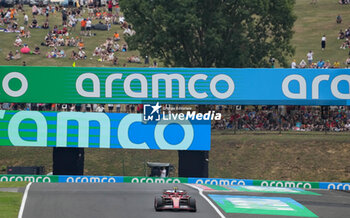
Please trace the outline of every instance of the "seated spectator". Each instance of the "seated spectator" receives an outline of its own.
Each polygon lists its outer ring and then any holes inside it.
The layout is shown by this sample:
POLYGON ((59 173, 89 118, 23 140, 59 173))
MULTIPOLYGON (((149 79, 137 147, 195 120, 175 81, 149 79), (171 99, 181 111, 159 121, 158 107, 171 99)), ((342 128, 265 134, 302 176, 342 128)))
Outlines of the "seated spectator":
POLYGON ((120 16, 119 19, 119 24, 123 25, 122 24, 124 23, 125 19, 125 17, 124 16, 120 16))
POLYGON ((19 47, 22 45, 22 41, 18 35, 14 43, 14 46, 19 47))
POLYGON ((350 42, 348 38, 346 38, 346 41, 342 43, 342 46, 341 44, 340 49, 344 49, 344 50, 348 48, 349 48, 350 44, 350 42))
POLYGON ((349 4, 349 0, 339 0, 339 4, 349 4))
POLYGON ((116 25, 117 23, 118 25, 118 16, 117 15, 113 15, 112 18, 112 24, 116 25))
POLYGON ((12 52, 13 51, 10 51, 7 56, 6 59, 8 61, 13 60, 14 56, 12 52))
POLYGON ((28 29, 25 33, 25 38, 30 38, 31 37, 31 33, 28 29))
POLYGON ((101 48, 100 47, 96 47, 93 53, 93 56, 99 56, 101 53, 101 48))
POLYGON ((124 43, 122 47, 122 52, 126 52, 128 48, 127 46, 128 45, 124 43))
POLYGON ((121 46, 117 43, 114 44, 114 49, 115 51, 119 51, 120 47, 121 46))
POLYGON ((340 30, 338 35, 338 39, 344 39, 345 37, 345 33, 341 30, 340 30))
POLYGON ((56 45, 57 46, 64 46, 65 44, 64 45, 64 40, 62 36, 63 35, 60 35, 57 40, 56 45))
POLYGON ((70 59, 75 60, 79 59, 78 58, 78 54, 74 51, 72 51, 70 58, 70 59))
POLYGON ((71 36, 71 38, 68 43, 68 46, 75 47, 77 46, 78 36, 76 41, 73 36, 72 38, 71 36))
POLYGON ((329 60, 327 60, 324 65, 323 68, 323 69, 327 69, 331 68, 331 65, 329 60))
POLYGON ((339 61, 335 61, 333 65, 333 68, 340 68, 340 62, 339 61))
POLYGON ((36 19, 34 18, 30 26, 30 28, 34 29, 32 28, 38 28, 38 23, 36 19))
POLYGON ((57 34, 62 35, 67 35, 68 31, 67 27, 63 27, 63 29, 61 30, 57 30, 57 34))
POLYGON ((116 57, 114 57, 113 61, 113 65, 118 65, 118 58, 116 57))
POLYGON ((81 50, 82 49, 84 48, 84 44, 83 39, 80 39, 79 43, 78 41, 78 46, 81 50))
POLYGON ((124 21, 121 26, 122 29, 127 29, 129 25, 128 24, 126 21, 124 21))
POLYGON ((15 32, 18 28, 18 26, 17 22, 13 22, 12 24, 12 28, 15 32))
POLYGON ((109 53, 107 59, 107 61, 113 61, 114 59, 114 53, 109 53))
POLYGON ((300 68, 305 68, 307 64, 303 58, 299 65, 300 68))
POLYGON ((36 46, 33 52, 33 54, 38 55, 40 54, 40 49, 37 45, 37 48, 36 46))
POLYGON ((49 29, 49 24, 47 20, 45 23, 44 21, 44 24, 40 27, 43 29, 49 29))
POLYGON ((321 60, 317 62, 317 68, 323 68, 325 63, 324 62, 322 59, 321 60))
POLYGON ((96 14, 96 19, 102 19, 103 17, 102 18, 102 13, 98 11, 96 14))
POLYGON ((64 50, 58 50, 57 57, 60 58, 65 58, 66 56, 64 50))
POLYGON ((115 32, 114 35, 113 40, 115 41, 119 41, 120 39, 119 33, 115 32))
POLYGON ((337 24, 341 24, 342 20, 342 18, 339 14, 336 18, 336 22, 337 24))
POLYGON ((129 36, 133 36, 136 32, 133 30, 129 28, 126 28, 123 33, 125 35, 129 36))
POLYGON ((25 37, 25 32, 26 32, 24 27, 22 25, 20 28, 20 35, 18 36, 23 37, 25 37))
POLYGON ((58 34, 58 28, 56 24, 53 29, 53 34, 58 34))
POLYGON ((46 56, 48 58, 56 58, 57 56, 57 49, 55 48, 50 51, 52 52, 48 52, 46 56))
POLYGON ((81 59, 86 59, 87 58, 86 54, 81 47, 80 49, 79 47, 78 58, 81 59))
POLYGON ((17 49, 14 56, 13 55, 13 60, 17 60, 21 58, 21 55, 19 51, 17 49))

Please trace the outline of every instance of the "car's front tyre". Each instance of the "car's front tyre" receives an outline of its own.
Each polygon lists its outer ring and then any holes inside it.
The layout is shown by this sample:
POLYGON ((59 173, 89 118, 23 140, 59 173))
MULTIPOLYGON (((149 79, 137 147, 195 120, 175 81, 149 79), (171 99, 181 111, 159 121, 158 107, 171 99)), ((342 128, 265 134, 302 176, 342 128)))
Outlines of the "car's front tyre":
POLYGON ((161 197, 155 197, 154 206, 156 211, 161 211, 161 209, 160 209, 163 205, 163 201, 161 197))
POLYGON ((189 207, 192 209, 189 211, 193 212, 196 212, 197 211, 196 206, 196 200, 195 199, 191 197, 189 200, 189 207))

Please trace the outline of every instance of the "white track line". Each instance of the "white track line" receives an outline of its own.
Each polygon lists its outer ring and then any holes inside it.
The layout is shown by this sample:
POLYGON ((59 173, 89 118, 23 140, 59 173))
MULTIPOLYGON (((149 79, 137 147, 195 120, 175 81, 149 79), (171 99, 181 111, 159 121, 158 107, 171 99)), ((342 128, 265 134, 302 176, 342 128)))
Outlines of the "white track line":
POLYGON ((221 218, 225 218, 225 217, 222 213, 215 205, 215 204, 212 203, 203 193, 203 189, 200 188, 191 184, 184 184, 188 186, 189 186, 198 190, 200 195, 208 202, 219 215, 221 218))
POLYGON ((18 218, 22 218, 24 209, 25 207, 26 202, 28 194, 29 189, 32 183, 31 181, 26 187, 22 200, 22 201, 20 209, 18 216, 18 218))

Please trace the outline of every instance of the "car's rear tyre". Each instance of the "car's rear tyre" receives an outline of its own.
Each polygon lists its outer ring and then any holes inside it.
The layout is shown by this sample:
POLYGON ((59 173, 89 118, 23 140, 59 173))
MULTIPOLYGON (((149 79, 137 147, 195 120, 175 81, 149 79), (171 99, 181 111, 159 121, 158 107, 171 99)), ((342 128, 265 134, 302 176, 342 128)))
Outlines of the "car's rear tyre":
POLYGON ((196 200, 194 198, 190 198, 189 201, 189 207, 192 209, 189 211, 193 212, 196 212, 197 211, 196 206, 196 200))
POLYGON ((163 201, 161 197, 155 197, 155 199, 154 206, 156 211, 161 211, 160 207, 163 206, 163 201))

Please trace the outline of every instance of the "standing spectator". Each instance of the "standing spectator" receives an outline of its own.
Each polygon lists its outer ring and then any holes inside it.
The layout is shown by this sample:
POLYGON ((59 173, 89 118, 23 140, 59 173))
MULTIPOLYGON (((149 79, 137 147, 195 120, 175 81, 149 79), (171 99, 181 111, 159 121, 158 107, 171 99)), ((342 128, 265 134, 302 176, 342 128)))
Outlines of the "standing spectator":
POLYGON ((294 69, 295 69, 297 65, 296 64, 296 60, 294 59, 291 64, 291 68, 294 69))
POLYGON ((36 5, 33 5, 32 8, 32 14, 34 18, 36 14, 37 16, 38 14, 38 9, 36 5))
POLYGON ((113 4, 112 0, 109 0, 108 3, 108 10, 111 15, 112 12, 113 4))
POLYGON ((313 61, 313 52, 310 50, 307 54, 308 64, 311 65, 313 61))
POLYGON ((49 5, 47 5, 46 8, 45 12, 46 16, 47 21, 48 20, 50 9, 49 5))
POLYGON ((271 57, 269 61, 271 65, 271 68, 275 68, 275 58, 271 57))
POLYGON ((88 36, 91 36, 91 31, 92 23, 90 17, 88 20, 87 18, 86 25, 86 31, 88 36))
POLYGON ((62 11, 62 25, 66 25, 67 19, 67 13, 65 7, 62 11))
POLYGON ((348 68, 350 68, 350 58, 349 56, 346 60, 347 69, 348 68))
POLYGON ((115 5, 116 9, 116 15, 119 16, 120 9, 119 4, 120 3, 116 2, 116 7, 115 5))
POLYGON ((86 19, 83 19, 81 22, 81 31, 80 35, 84 35, 87 33, 85 32, 86 26, 86 22, 87 24, 86 19))
POLYGON ((163 167, 161 167, 160 173, 160 177, 165 178, 166 176, 166 169, 163 167))
POLYGON ((122 105, 118 104, 116 106, 116 112, 119 113, 120 113, 120 110, 121 106, 122 105))
POLYGON ((112 112, 113 110, 113 104, 108 104, 108 108, 109 112, 112 112))
POLYGON ((86 104, 86 106, 85 107, 87 112, 91 112, 91 104, 86 104))
POLYGON ((75 108, 76 110, 76 111, 80 112, 81 110, 81 104, 76 104, 75 108))
POLYGON ((326 44, 326 37, 324 34, 321 39, 321 47, 322 51, 325 50, 326 44))
POLYGON ((28 25, 28 23, 29 19, 27 14, 25 12, 24 14, 24 26, 27 27, 28 25))
POLYGON ((100 103, 100 106, 99 104, 95 110, 97 112, 104 112, 104 108, 100 103))

